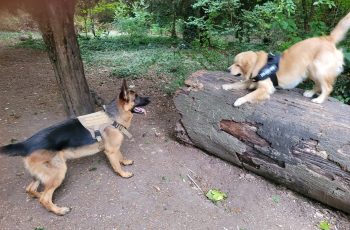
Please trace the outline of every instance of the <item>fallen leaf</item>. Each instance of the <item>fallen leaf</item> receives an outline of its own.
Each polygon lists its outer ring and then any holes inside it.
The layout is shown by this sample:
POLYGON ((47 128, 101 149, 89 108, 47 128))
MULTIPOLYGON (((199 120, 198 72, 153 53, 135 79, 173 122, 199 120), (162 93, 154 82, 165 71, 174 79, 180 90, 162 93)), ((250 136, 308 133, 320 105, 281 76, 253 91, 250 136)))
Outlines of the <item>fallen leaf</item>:
POLYGON ((319 227, 321 230, 330 230, 331 228, 329 227, 331 227, 329 223, 325 220, 324 220, 320 222, 319 227))
POLYGON ((223 200, 227 198, 227 194, 217 189, 211 189, 207 192, 206 196, 208 199, 215 203, 219 201, 223 200))

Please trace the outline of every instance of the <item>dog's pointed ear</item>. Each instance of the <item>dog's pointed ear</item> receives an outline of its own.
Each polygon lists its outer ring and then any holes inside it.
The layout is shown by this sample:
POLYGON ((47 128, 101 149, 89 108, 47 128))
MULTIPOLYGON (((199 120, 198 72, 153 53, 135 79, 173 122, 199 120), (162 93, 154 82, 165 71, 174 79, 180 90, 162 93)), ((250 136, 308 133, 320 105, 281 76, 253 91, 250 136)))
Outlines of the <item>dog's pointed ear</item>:
POLYGON ((123 81, 121 89, 119 96, 119 99, 126 101, 130 100, 129 99, 128 94, 128 89, 127 84, 125 79, 123 79, 123 81))

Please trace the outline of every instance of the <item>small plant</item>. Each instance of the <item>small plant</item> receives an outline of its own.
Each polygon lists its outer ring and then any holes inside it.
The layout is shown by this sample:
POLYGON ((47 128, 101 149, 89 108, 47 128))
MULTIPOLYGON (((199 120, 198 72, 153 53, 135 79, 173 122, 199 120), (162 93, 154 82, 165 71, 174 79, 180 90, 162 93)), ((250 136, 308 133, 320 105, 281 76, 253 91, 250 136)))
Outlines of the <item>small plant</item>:
POLYGON ((206 197, 214 203, 216 203, 223 200, 227 198, 227 194, 217 189, 211 189, 207 192, 206 197))
POLYGON ((33 230, 47 230, 43 227, 39 226, 40 227, 37 227, 33 230))
POLYGON ((331 229, 331 225, 325 220, 324 220, 320 222, 319 227, 320 230, 330 230, 331 229))

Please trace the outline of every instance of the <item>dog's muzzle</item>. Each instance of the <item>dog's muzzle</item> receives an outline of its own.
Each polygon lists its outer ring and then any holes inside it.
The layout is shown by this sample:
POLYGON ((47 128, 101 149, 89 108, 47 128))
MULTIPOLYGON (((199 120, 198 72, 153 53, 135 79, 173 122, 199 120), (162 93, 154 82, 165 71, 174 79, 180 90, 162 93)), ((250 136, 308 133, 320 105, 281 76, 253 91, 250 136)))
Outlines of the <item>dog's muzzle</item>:
POLYGON ((146 110, 144 108, 140 108, 147 105, 151 102, 149 98, 150 97, 141 97, 137 95, 135 99, 135 105, 131 111, 133 113, 142 114, 146 114, 146 110))

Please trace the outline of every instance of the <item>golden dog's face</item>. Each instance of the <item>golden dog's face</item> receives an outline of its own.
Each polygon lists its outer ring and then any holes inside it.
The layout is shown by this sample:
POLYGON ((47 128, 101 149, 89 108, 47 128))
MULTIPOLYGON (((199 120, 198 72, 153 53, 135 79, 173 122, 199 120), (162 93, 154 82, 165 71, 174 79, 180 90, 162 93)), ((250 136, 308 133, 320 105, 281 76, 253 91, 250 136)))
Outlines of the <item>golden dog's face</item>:
POLYGON ((248 80, 251 76, 252 72, 254 68, 258 58, 258 54, 255 52, 251 51, 248 51, 237 54, 234 59, 234 62, 228 69, 233 76, 237 77, 241 76, 246 80, 248 80))

